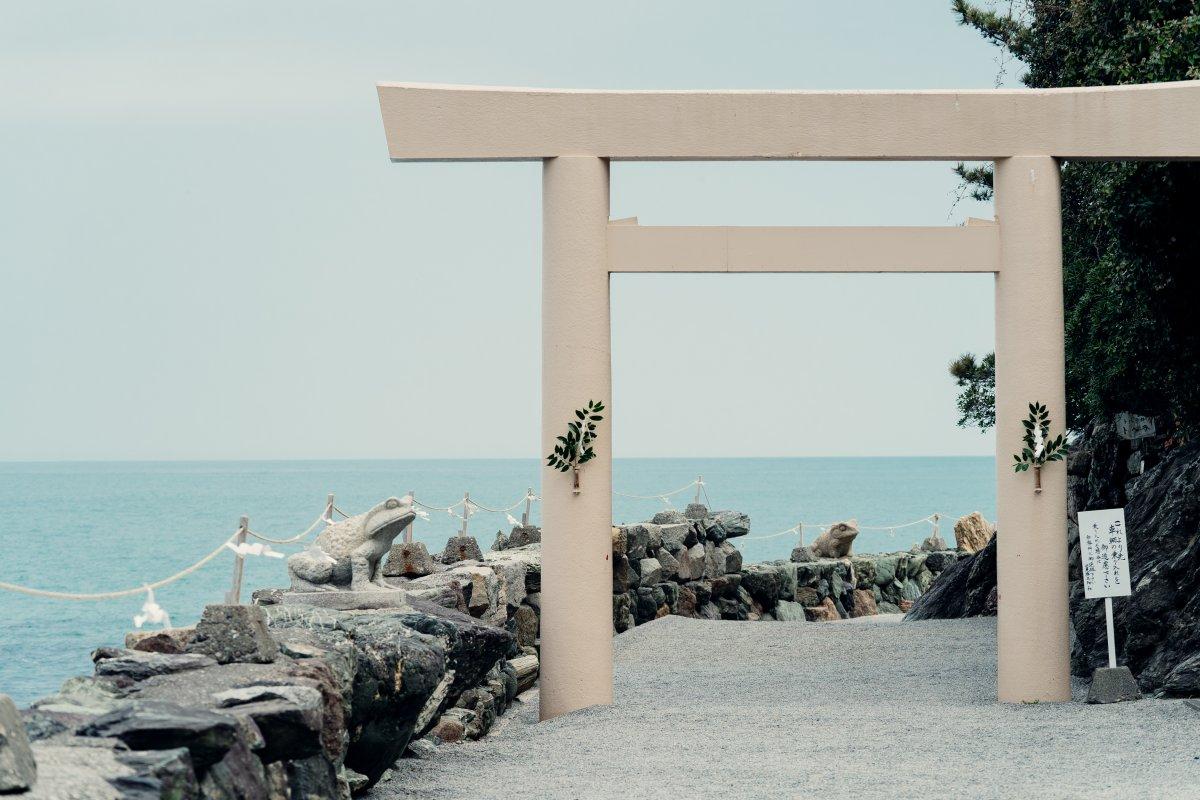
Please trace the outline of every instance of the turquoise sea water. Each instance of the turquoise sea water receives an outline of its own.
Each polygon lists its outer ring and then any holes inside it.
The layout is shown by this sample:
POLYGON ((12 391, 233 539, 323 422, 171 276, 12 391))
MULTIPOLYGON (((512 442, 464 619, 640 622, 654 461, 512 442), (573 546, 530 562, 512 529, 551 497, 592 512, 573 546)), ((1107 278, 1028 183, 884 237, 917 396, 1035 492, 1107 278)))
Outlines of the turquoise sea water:
MULTIPOLYGON (((352 515, 387 497, 415 490, 418 499, 431 505, 448 506, 469 490, 474 500, 492 507, 508 506, 537 484, 537 460, 482 460, 0 463, 0 581, 61 591, 98 592, 136 586, 172 574, 210 552, 235 530, 240 515, 249 514, 251 529, 280 538, 300 532, 322 511, 327 493, 334 492, 337 506, 352 515)), ((702 473, 713 507, 739 509, 751 515, 753 536, 779 532, 801 521, 822 523, 856 516, 862 525, 886 525, 914 520, 937 511, 947 516, 941 531, 949 539, 954 518, 976 510, 995 517, 994 459, 985 457, 911 458, 631 459, 614 462, 614 489, 630 494, 653 495, 683 486, 702 473)), ((0 591, 0 690, 22 704, 55 690, 69 676, 90 672, 89 651, 102 644, 119 644, 143 602, 142 596, 94 602, 41 599, 0 591)), ((220 602, 230 582, 234 554, 228 552, 181 581, 155 593, 176 626, 194 623, 206 602, 220 602)), ((858 552, 904 549, 930 533, 927 524, 888 532, 865 531, 855 544, 858 552)), ((248 557, 243 598, 254 588, 287 585, 283 560, 248 557)), ((737 540, 747 562, 787 557, 797 538, 792 535, 763 540, 737 540)), ((438 550, 462 523, 446 514, 431 513, 431 520, 416 523, 415 537, 438 550)), ((614 520, 639 522, 666 506, 660 499, 643 500, 614 496, 614 520)), ((503 515, 482 513, 471 519, 470 529, 486 550, 498 529, 509 527, 503 515)), ((691 489, 670 498, 680 510, 693 498, 691 489)))

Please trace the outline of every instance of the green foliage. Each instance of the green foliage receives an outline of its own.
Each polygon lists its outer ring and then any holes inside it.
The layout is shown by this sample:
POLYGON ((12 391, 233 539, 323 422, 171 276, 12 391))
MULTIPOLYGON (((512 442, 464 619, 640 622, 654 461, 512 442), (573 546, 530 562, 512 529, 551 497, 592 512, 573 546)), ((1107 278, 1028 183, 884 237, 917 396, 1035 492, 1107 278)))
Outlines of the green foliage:
POLYGON ((1026 471, 1031 466, 1040 467, 1048 462, 1061 461, 1066 456, 1067 448, 1065 437, 1061 434, 1052 440, 1049 435, 1051 424, 1046 406, 1037 402, 1029 404, 1029 416, 1021 422, 1025 430, 1023 439, 1024 446, 1020 454, 1014 454, 1014 472, 1026 471))
POLYGON ((983 432, 995 425, 995 358, 994 353, 977 360, 973 353, 965 353, 949 365, 949 372, 955 378, 956 384, 961 390, 957 399, 957 406, 961 416, 957 424, 961 427, 976 426, 983 432))
MULTIPOLYGON (((1195 298, 1200 297, 1200 164, 1179 162, 1066 162, 1062 171, 1064 284, 1066 332, 1068 429, 1080 429, 1092 416, 1124 410, 1169 416, 1185 431, 1200 426, 1200 315, 1195 312, 1195 298)), ((1028 67, 1022 81, 1032 87, 1092 86, 1200 79, 1200 4, 1193 0, 1016 0, 999 13, 963 0, 954 0, 953 9, 961 24, 972 27, 1028 67)), ((974 197, 991 197, 991 167, 959 165, 957 171, 974 197)))
POLYGON ((547 465, 564 473, 591 460, 595 455, 593 444, 596 438, 596 426, 603 418, 600 412, 604 410, 603 402, 590 400, 585 408, 574 410, 575 419, 569 423, 567 433, 563 436, 556 437, 558 442, 552 453, 547 456, 547 465))

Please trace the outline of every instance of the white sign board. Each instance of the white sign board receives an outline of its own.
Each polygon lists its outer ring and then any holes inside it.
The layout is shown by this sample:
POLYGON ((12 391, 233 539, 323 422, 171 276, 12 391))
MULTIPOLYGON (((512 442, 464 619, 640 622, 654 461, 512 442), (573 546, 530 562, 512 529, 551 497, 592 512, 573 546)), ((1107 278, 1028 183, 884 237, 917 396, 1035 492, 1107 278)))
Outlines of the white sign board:
POLYGON ((1083 578, 1085 594, 1087 599, 1126 596, 1131 593, 1129 574, 1127 541, 1123 508, 1079 512, 1078 519, 1083 578))

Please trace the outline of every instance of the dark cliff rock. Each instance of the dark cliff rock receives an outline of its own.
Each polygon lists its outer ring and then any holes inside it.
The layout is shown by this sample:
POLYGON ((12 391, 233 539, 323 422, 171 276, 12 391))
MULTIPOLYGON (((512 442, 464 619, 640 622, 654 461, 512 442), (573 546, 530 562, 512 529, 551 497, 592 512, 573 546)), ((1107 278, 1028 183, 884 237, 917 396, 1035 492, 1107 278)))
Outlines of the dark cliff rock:
POLYGON ((951 619, 996 614, 996 562, 997 533, 983 549, 973 554, 962 556, 939 575, 926 592, 915 601, 904 620, 951 619))
MULTIPOLYGON (((165 654, 104 647, 94 652, 95 675, 70 679, 59 693, 36 703, 22 716, 48 787, 68 787, 79 796, 111 796, 108 787, 137 798, 342 798, 367 791, 405 752, 413 740, 432 728, 441 713, 458 713, 470 723, 468 735, 481 736, 515 698, 519 673, 504 658, 516 648, 511 632, 415 597, 395 608, 349 611, 279 603, 279 597, 262 596, 274 602, 244 608, 258 619, 272 659, 220 660, 197 654, 165 654)), ((218 639, 237 623, 214 621, 218 639)), ((527 574, 512 574, 524 589, 527 574)))
POLYGON ((1132 595, 1113 599, 1118 660, 1131 668, 1144 692, 1168 696, 1200 696, 1200 443, 1169 447, 1173 442, 1153 433, 1146 425, 1131 425, 1119 415, 1116 420, 1093 423, 1069 460, 1069 525, 1071 622, 1073 630, 1072 671, 1083 676, 1107 662, 1104 603, 1085 599, 1080 577, 1078 531, 1073 519, 1076 511, 1115 507, 1125 507, 1132 595))

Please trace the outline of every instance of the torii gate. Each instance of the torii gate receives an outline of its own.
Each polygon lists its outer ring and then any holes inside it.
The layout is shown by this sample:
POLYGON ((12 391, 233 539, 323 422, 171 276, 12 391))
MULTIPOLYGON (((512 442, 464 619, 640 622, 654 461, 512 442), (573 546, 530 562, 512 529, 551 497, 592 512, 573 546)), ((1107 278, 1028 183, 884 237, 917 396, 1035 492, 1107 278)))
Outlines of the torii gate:
MULTIPOLYGON (((393 161, 541 160, 543 164, 542 429, 540 453, 548 453, 573 410, 591 399, 611 400, 609 275, 627 272, 986 272, 995 274, 998 555, 998 697, 1002 702, 1070 700, 1065 467, 1046 470, 1041 494, 1034 494, 1031 475, 1013 473, 1008 454, 1019 450, 1026 404, 1045 402, 1054 421, 1065 421, 1063 290, 1058 159, 1167 160, 1200 158, 1200 80, 1160 84, 1049 90, 788 92, 780 91, 588 91, 382 83, 378 89, 389 152, 393 161), (995 224, 942 227, 806 228, 648 227, 609 221, 609 160, 768 160, 989 160, 995 162, 995 224)), ((611 436, 602 436, 586 469, 582 494, 572 494, 571 476, 543 467, 543 514, 541 719, 612 700, 611 436)))

